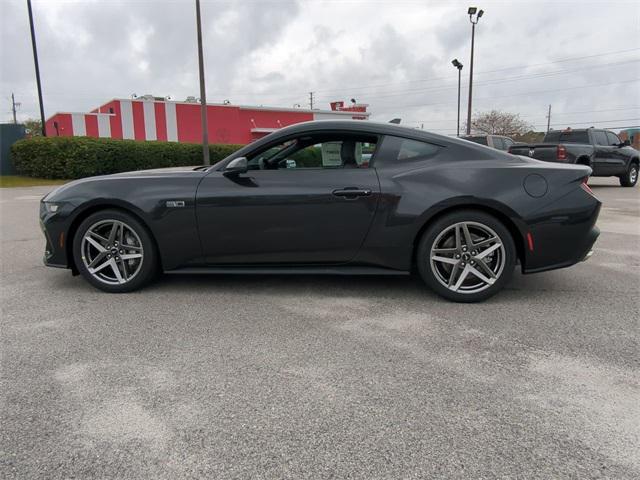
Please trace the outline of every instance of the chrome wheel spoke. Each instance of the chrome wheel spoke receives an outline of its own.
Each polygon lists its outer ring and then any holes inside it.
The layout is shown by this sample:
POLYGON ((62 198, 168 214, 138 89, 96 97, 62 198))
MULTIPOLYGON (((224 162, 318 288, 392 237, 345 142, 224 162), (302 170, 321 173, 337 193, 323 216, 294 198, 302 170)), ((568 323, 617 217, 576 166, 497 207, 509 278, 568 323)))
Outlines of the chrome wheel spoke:
POLYGON ((102 253, 106 252, 106 248, 99 243, 90 236, 86 236, 85 238, 87 242, 91 244, 94 248, 98 250, 98 252, 102 253))
POLYGON ((452 287, 455 281, 456 276, 460 268, 460 263, 456 263, 452 269, 450 273, 450 274, 448 282, 448 287, 452 287))
POLYGON ((432 253, 442 255, 453 255, 457 253, 459 249, 455 248, 437 248, 439 249, 434 249, 433 248, 432 253))
POLYGON ((106 251, 100 253, 88 264, 88 268, 94 268, 97 264, 103 260, 104 260, 107 255, 106 251))
POLYGON ((456 259, 447 257, 439 256, 433 256, 431 260, 435 261, 448 264, 456 265, 459 262, 456 259))
POLYGON ((492 245, 493 244, 500 241, 497 237, 490 237, 490 238, 483 240, 480 241, 474 244, 474 248, 479 250, 492 245))
POLYGON ((467 277, 469 273, 470 269, 470 265, 465 265, 457 281, 453 287, 451 288, 453 291, 457 291, 461 286, 467 277))
POLYGON ((119 284, 125 283, 125 281, 121 274, 115 259, 111 259, 109 263, 112 268, 112 270, 119 284))
POLYGON ((493 284, 495 280, 486 276, 483 274, 477 269, 474 266, 468 265, 470 273, 471 273, 479 279, 489 285, 493 284))
POLYGON ((111 246, 116 240, 116 235, 117 237, 119 227, 118 222, 113 222, 111 230, 109 235, 108 242, 111 246))
POLYGON ((493 245, 479 253, 476 257, 478 259, 484 259, 484 258, 498 249, 502 247, 502 245, 499 241, 493 244, 493 245))
POLYGON ((123 260, 129 260, 133 259, 142 258, 143 255, 140 253, 134 253, 130 254, 124 254, 120 255, 120 258, 123 260))
POLYGON ((93 231, 88 231, 88 235, 99 242, 102 246, 106 246, 108 243, 108 239, 104 237, 93 231))
POLYGON ((470 249, 473 245, 473 241, 467 223, 462 223, 462 228, 464 235, 465 242, 466 246, 470 249))
POLYGON ((488 277, 492 279, 496 279, 496 275, 495 274, 487 264, 483 261, 478 261, 476 264, 482 272, 484 272, 488 277))
POLYGON ((97 267, 93 268, 89 268, 90 273, 94 274, 100 271, 106 267, 111 265, 111 261, 109 260, 107 260, 105 261, 97 267))

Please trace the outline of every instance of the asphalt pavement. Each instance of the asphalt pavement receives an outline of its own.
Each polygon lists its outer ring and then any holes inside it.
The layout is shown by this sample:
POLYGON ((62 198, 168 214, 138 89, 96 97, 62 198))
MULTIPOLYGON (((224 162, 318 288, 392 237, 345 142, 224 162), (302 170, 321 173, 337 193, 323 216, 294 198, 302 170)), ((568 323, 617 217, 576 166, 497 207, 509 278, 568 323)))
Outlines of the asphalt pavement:
POLYGON ((37 222, 38 200, 49 188, 0 189, 1 328, 0 333, 0 478, 42 479, 323 478, 595 478, 635 479, 640 478, 640 188, 620 188, 615 179, 592 179, 592 189, 604 203, 599 222, 602 231, 593 258, 572 268, 527 276, 516 274, 506 290, 484 304, 453 304, 434 295, 415 277, 166 276, 144 291, 123 295, 103 294, 69 272, 42 266, 44 241, 37 222))

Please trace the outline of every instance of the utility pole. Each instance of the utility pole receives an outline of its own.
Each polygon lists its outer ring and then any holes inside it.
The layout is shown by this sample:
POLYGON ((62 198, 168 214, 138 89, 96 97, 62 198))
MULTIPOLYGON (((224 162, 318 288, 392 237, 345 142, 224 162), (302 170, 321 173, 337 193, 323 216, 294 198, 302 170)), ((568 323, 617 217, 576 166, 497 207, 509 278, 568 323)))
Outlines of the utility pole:
POLYGON ((39 66, 35 33, 31 0, 27 0, 27 3, 29 19, 31 36, 33 53, 34 59, 38 96, 41 121, 42 136, 46 136, 45 123, 45 117, 44 112, 42 90, 40 76, 39 66))
POLYGON ((550 129, 551 113, 551 105, 548 106, 548 111, 547 120, 548 118, 547 127, 547 133, 548 133, 550 129))
POLYGON ((309 92, 309 101, 310 109, 313 110, 314 104, 314 100, 313 95, 314 97, 314 92, 309 92))
POLYGON ((12 92, 11 96, 12 104, 13 124, 17 124, 16 110, 16 104, 14 94, 12 92))
POLYGON ((196 0, 197 43, 198 47, 199 72, 200 92, 201 114, 202 141, 203 155, 203 163, 206 167, 210 165, 210 159, 208 141, 208 131, 207 110, 203 54, 201 21, 200 4, 200 0, 196 0))
POLYGON ((474 55, 474 49, 475 27, 479 20, 482 16, 484 12, 481 10, 478 11, 476 7, 469 7, 468 11, 469 19, 472 24, 471 54, 470 63, 470 71, 469 92, 468 107, 467 122, 467 126, 466 131, 467 135, 471 135, 471 127, 472 105, 472 87, 473 77, 474 55), (474 14, 475 16, 475 22, 474 19, 474 14))

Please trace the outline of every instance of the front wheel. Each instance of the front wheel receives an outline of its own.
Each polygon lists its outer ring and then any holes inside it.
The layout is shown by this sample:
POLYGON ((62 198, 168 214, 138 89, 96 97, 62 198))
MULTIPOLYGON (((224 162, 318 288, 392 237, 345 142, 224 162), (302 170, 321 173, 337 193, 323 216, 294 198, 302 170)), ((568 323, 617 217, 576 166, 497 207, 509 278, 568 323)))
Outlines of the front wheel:
POLYGON ((156 275, 158 267, 157 254, 154 242, 146 228, 135 218, 126 212, 110 209, 97 212, 86 218, 80 225, 74 237, 73 250, 75 264, 82 276, 91 284, 101 290, 112 293, 121 293, 133 291, 149 283, 156 275))
POLYGON ((635 186, 638 180, 638 173, 639 169, 637 163, 631 163, 625 175, 620 177, 620 182, 621 186, 626 187, 631 187, 635 186))
POLYGON ((440 218, 427 228, 420 242, 417 255, 418 269, 425 283, 441 296, 457 302, 476 302, 484 300, 492 296, 502 289, 513 273, 516 261, 516 250, 510 233, 504 225, 494 217, 483 212, 467 210, 450 213, 440 218))

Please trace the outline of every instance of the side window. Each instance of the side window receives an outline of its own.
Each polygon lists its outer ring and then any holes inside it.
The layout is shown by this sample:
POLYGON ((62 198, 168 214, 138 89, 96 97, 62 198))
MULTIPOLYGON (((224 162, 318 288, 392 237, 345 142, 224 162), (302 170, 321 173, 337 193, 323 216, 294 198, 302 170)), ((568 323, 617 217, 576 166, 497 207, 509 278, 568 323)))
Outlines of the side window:
POLYGON ((594 142, 596 145, 605 146, 609 144, 608 141, 606 134, 602 131, 593 131, 592 134, 593 134, 594 142))
POLYGON ((438 147, 429 143, 408 139, 397 139, 400 141, 398 151, 396 158, 397 161, 407 161, 427 158, 432 156, 438 151, 438 147))
POLYGON ((377 138, 366 136, 338 135, 319 134, 300 137, 253 154, 248 160, 249 168, 254 170, 259 169, 270 170, 280 169, 329 168, 368 168, 376 146, 377 138))
POLYGON ((493 148, 501 150, 506 150, 503 139, 502 137, 494 137, 496 136, 492 137, 493 148))
POLYGON ((606 134, 608 141, 608 145, 612 146, 616 146, 620 144, 621 143, 617 135, 612 132, 606 132, 606 134))
POLYGON ((514 141, 509 138, 503 138, 504 148, 504 150, 508 150, 513 144, 514 146, 514 141))

